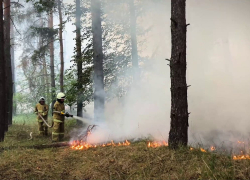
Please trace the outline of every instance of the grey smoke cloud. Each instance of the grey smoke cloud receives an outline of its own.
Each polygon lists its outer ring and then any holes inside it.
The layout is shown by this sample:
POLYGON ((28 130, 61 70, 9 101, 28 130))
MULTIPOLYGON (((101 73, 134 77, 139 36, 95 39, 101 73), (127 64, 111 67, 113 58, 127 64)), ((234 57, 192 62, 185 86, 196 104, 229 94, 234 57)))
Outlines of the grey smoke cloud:
MULTIPOLYGON (((241 132, 244 136, 248 134, 250 126, 249 118, 250 114, 249 108, 250 102, 250 73, 249 69, 250 65, 250 40, 250 33, 249 35, 250 22, 248 18, 250 14, 249 8, 250 2, 243 0, 239 1, 235 0, 219 1, 215 0, 189 0, 187 3, 187 22, 191 24, 188 28, 187 35, 187 83, 192 86, 188 89, 188 99, 190 115, 189 122, 189 139, 191 143, 199 141, 205 143, 216 139, 217 143, 228 140, 235 141, 242 136, 238 133, 233 135, 227 132, 241 132)), ((151 135, 160 140, 167 140, 170 123, 170 75, 168 62, 163 59, 171 57, 170 7, 170 6, 170 1, 157 3, 149 2, 145 3, 145 8, 148 8, 148 13, 138 19, 138 24, 143 27, 153 26, 152 30, 147 35, 146 42, 142 46, 138 46, 140 56, 150 56, 154 55, 151 61, 145 62, 142 68, 146 70, 147 74, 137 86, 131 89, 123 102, 115 100, 106 104, 106 120, 92 135, 89 140, 94 142, 106 140, 115 140, 145 137, 151 135)))

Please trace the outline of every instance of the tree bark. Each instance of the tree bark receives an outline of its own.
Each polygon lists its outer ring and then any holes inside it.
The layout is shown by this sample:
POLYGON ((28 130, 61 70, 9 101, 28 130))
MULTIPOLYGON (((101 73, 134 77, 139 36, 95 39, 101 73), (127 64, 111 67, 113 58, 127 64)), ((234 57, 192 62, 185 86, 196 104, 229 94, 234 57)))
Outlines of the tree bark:
MULTIPOLYGON (((15 59, 14 54, 15 56, 14 47, 14 32, 13 25, 14 24, 10 23, 10 30, 11 38, 10 42, 11 50, 11 60, 12 74, 13 90, 13 96, 14 96, 16 92, 15 81, 15 59)), ((17 108, 15 99, 13 97, 13 116, 15 116, 17 111, 17 108)), ((11 120, 11 125, 12 123, 12 118, 11 120)))
POLYGON ((0 0, 0 65, 1 63, 0 70, 0 98, 3 103, 0 103, 0 112, 1 116, 0 121, 0 142, 4 140, 5 130, 6 125, 7 121, 7 112, 6 114, 7 108, 6 104, 7 102, 7 95, 6 97, 7 92, 7 88, 8 84, 6 81, 7 74, 6 73, 6 66, 4 48, 4 34, 3 15, 3 0, 0 0))
POLYGON ((6 81, 8 84, 7 99, 8 97, 8 104, 6 104, 7 108, 7 111, 6 111, 8 118, 8 123, 6 125, 6 132, 8 129, 8 125, 9 124, 12 124, 12 118, 13 92, 13 88, 12 69, 11 62, 10 43, 10 0, 4 0, 4 27, 5 45, 5 49, 4 47, 6 65, 7 75, 6 81))
POLYGON ((138 57, 137 40, 137 25, 136 21, 137 19, 135 10, 134 1, 135 0, 131 0, 129 1, 130 13, 130 25, 131 43, 131 52, 132 58, 133 76, 133 77, 136 82, 139 78, 139 74, 138 57))
MULTIPOLYGON (((49 100, 50 93, 49 95, 49 83, 47 69, 47 63, 45 57, 42 57, 42 75, 41 77, 43 89, 44 97, 45 97, 47 102, 51 102, 49 100), (45 93, 46 91, 46 95, 45 93)), ((42 36, 40 36, 39 39, 39 45, 38 43, 39 48, 43 47, 44 43, 42 36)), ((41 28, 45 27, 44 26, 44 22, 42 18, 40 23, 41 28)))
POLYGON ((78 84, 77 89, 78 87, 77 107, 77 116, 81 117, 83 116, 82 112, 83 108, 82 91, 83 84, 82 79, 83 74, 82 69, 82 60, 81 43, 81 9, 80 0, 76 0, 76 56, 77 66, 78 84))
MULTIPOLYGON (((45 65, 45 57, 43 57, 40 59, 42 63, 43 64, 39 65, 41 70, 41 75, 39 79, 40 79, 42 87, 41 85, 41 89, 44 95, 41 95, 46 98, 45 95, 46 90, 45 73, 46 66, 45 65)), ((39 37, 38 45, 37 49, 40 49, 43 45, 44 44, 43 39, 41 34, 39 37)), ((43 19, 40 19, 40 28, 43 28, 43 19)))
POLYGON ((91 6, 92 22, 93 42, 93 48, 94 52, 93 56, 94 66, 94 120, 97 121, 103 121, 104 119, 104 109, 105 99, 104 84, 103 63, 102 39, 101 15, 101 5, 100 0, 91 0, 91 6))
MULTIPOLYGON (((55 79, 54 62, 54 39, 52 36, 51 41, 49 47, 50 45, 50 64, 51 80, 51 103, 52 101, 51 106, 51 111, 53 110, 54 104, 56 100, 55 87, 55 79)), ((48 18, 49 20, 49 28, 53 29, 53 11, 51 11, 48 18)))
POLYGON ((186 10, 186 0, 171 0, 171 30, 172 48, 170 64, 171 78, 171 125, 169 135, 169 143, 170 147, 175 148, 181 145, 186 146, 188 142, 188 108, 187 95, 186 72, 186 16, 185 18, 186 10))
POLYGON ((58 0, 58 4, 59 20, 59 34, 60 50, 60 59, 61 63, 60 74, 60 91, 63 92, 64 92, 64 84, 63 80, 64 76, 64 64, 63 49, 63 42, 62 33, 63 29, 62 24, 63 23, 62 20, 61 4, 61 0, 58 0))
POLYGON ((46 101, 49 102, 50 102, 50 100, 49 95, 50 97, 49 90, 49 82, 47 68, 47 64, 44 56, 43 61, 43 75, 45 83, 44 86, 45 84, 46 90, 46 101))

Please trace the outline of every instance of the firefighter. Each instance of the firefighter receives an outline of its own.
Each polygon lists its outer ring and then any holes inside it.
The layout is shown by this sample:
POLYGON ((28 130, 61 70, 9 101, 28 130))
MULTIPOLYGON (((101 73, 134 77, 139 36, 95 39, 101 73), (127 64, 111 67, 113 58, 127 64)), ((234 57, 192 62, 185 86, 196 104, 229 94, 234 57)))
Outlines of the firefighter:
POLYGON ((57 100, 54 105, 53 110, 53 126, 52 137, 52 141, 55 142, 62 141, 62 140, 64 137, 64 124, 65 116, 68 117, 72 117, 72 115, 70 115, 67 113, 65 113, 65 106, 64 104, 65 94, 61 92, 57 94, 57 100))
POLYGON ((37 115, 38 124, 39 128, 39 134, 42 135, 46 135, 47 137, 48 133, 48 128, 44 123, 42 119, 43 118, 46 122, 48 118, 48 111, 49 109, 47 104, 45 104, 45 99, 44 97, 40 97, 38 105, 37 103, 35 107, 35 112, 37 115))

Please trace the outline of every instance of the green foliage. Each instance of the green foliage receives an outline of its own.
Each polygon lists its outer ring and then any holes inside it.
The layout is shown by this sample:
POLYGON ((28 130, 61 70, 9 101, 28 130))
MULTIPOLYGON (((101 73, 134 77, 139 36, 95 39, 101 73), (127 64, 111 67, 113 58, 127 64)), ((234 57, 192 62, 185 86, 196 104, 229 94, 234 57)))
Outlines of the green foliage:
POLYGON ((70 69, 68 69, 66 70, 65 75, 65 82, 66 86, 65 87, 66 95, 67 97, 65 102, 70 106, 71 106, 75 103, 78 97, 80 91, 81 92, 81 96, 80 97, 83 102, 83 107, 85 106, 93 99, 92 80, 91 76, 93 71, 93 65, 89 64, 89 58, 92 59, 86 53, 83 57, 82 61, 84 65, 82 73, 83 73, 81 79, 78 79, 77 76, 77 71, 74 64, 70 69))
POLYGON ((52 38, 56 38, 54 37, 58 34, 58 30, 57 29, 53 29, 46 27, 38 27, 32 26, 30 27, 31 29, 31 33, 33 37, 38 36, 38 37, 42 37, 43 39, 41 40, 45 41, 50 42, 50 41, 52 38))
POLYGON ((20 114, 24 113, 31 112, 34 110, 29 108, 33 106, 34 106, 35 102, 36 103, 34 99, 29 95, 27 93, 17 92, 14 97, 14 101, 16 102, 17 108, 17 114, 20 114))
MULTIPOLYGON (((103 39, 104 67, 104 79, 106 95, 106 100, 110 100, 114 98, 120 98, 127 93, 131 85, 132 80, 131 51, 131 42, 129 22, 130 21, 128 1, 124 0, 119 1, 107 0, 102 0, 102 17, 103 39)), ((44 82, 44 71, 40 69, 43 65, 45 59, 46 63, 48 59, 48 45, 51 39, 55 39, 58 33, 58 29, 48 29, 43 21, 49 12, 57 6, 56 1, 34 0, 25 0, 32 4, 32 8, 29 8, 26 13, 20 13, 20 18, 18 19, 26 18, 29 29, 25 34, 24 49, 21 66, 25 77, 25 82, 22 87, 29 88, 21 94, 27 94, 27 99, 33 102, 40 96, 44 96, 46 84, 44 82), (27 19, 28 15, 32 18, 27 19)), ((65 84, 64 86, 67 97, 66 103, 71 106, 76 103, 77 97, 83 99, 83 107, 93 100, 93 90, 92 86, 93 82, 93 54, 92 31, 92 24, 90 6, 90 0, 83 0, 81 3, 82 15, 81 19, 82 51, 82 58, 77 60, 76 53, 76 48, 72 60, 73 65, 66 70, 64 78, 65 84), (77 63, 79 62, 83 63, 83 76, 78 79, 77 72, 77 63)), ((67 21, 63 22, 65 23, 70 21, 75 22, 75 5, 69 5, 64 9, 67 16, 67 21)), ((136 1, 136 7, 137 15, 139 16, 144 13, 141 5, 141 1, 136 1)), ((150 28, 144 31, 138 27, 138 36, 142 37, 150 28)), ((142 61, 143 60, 140 56, 138 60, 142 61)), ((55 78, 59 78, 57 74, 55 78)), ((48 69, 48 76, 50 73, 48 69)), ((56 85, 58 85, 58 80, 56 85)))
POLYGON ((46 45, 44 46, 43 46, 36 50, 34 50, 33 55, 32 54, 31 59, 33 63, 37 62, 43 58, 45 58, 47 50, 48 50, 48 46, 46 45))
POLYGON ((33 4, 34 8, 38 14, 39 13, 46 12, 50 12, 56 5, 56 4, 55 0, 26 0, 26 2, 31 2, 33 4))
POLYGON ((26 1, 29 2, 24 10, 18 12, 16 16, 16 20, 20 25, 20 37, 23 51, 20 58, 22 62, 17 66, 23 70, 21 77, 22 81, 17 82, 20 88, 19 91, 23 98, 22 100, 25 106, 21 106, 21 102, 17 102, 18 108, 21 112, 25 112, 25 109, 32 108, 37 102, 38 98, 42 96, 46 98, 47 102, 45 103, 50 103, 51 95, 50 80, 49 55, 49 45, 52 39, 56 39, 58 33, 58 29, 53 29, 46 27, 48 24, 47 14, 41 11, 37 11, 37 7, 40 5, 44 5, 47 13, 54 1, 41 1, 30 0, 26 1))
MULTIPOLYGON (((107 101, 116 97, 122 97, 127 91, 131 83, 131 76, 127 74, 131 71, 130 61, 131 63, 131 44, 129 24, 128 17, 129 17, 122 3, 118 3, 110 2, 107 0, 102 1, 103 9, 102 14, 103 36, 103 43, 104 65, 104 79, 106 95, 107 101), (117 15, 121 18, 114 19, 115 15, 117 15), (112 10, 108 12, 104 9, 112 10)), ((84 48, 82 52, 83 59, 82 60, 83 66, 92 66, 93 56, 92 32, 92 28, 90 10, 90 1, 82 1, 82 16, 81 20, 82 28, 82 41, 84 45, 84 48)), ((84 76, 88 76, 81 82, 84 84, 85 88, 89 81, 92 81, 91 72, 83 70, 84 76)), ((75 6, 69 5, 67 13, 70 21, 75 15, 75 6)), ((76 69, 77 61, 78 61, 74 55, 72 60, 73 66, 68 70, 73 72, 72 69, 76 69)), ((71 92, 75 95, 77 84, 73 84, 74 88, 71 88, 71 92)), ((70 78, 77 78, 76 74, 70 78)), ((75 53, 76 55, 76 48, 75 53)))
MULTIPOLYGON (((18 115, 13 118, 13 125, 8 129, 10 130, 6 133, 6 137, 4 142, 0 144, 0 153, 2 149, 2 147, 6 148, 6 150, 13 149, 18 150, 16 149, 22 148, 26 149, 27 147, 31 147, 35 145, 50 144, 51 144, 51 128, 47 129, 49 130, 49 136, 45 137, 41 137, 39 134, 38 128, 37 117, 34 113, 24 113, 18 115), (30 137, 30 133, 32 132, 33 139, 29 141, 30 137)), ((77 127, 77 123, 75 119, 67 119, 65 122, 65 139, 67 142, 70 138, 68 133, 77 127)), ((52 118, 50 115, 48 118, 48 123, 51 124, 52 118)))
POLYGON ((20 125, 34 125, 36 122, 37 117, 35 113, 24 113, 20 114, 14 117, 13 120, 13 124, 20 125))

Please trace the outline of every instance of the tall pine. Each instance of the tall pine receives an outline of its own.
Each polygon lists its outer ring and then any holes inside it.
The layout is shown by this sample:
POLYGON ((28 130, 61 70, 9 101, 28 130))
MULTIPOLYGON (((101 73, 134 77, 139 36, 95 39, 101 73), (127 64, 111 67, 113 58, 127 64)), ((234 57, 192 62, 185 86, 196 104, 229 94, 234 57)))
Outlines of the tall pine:
POLYGON ((187 94, 186 71, 186 27, 187 29, 186 20, 186 0, 171 0, 171 33, 172 47, 170 63, 171 83, 171 122, 169 136, 169 144, 171 148, 177 148, 179 145, 186 146, 188 142, 188 109, 187 94))
POLYGON ((93 53, 94 69, 94 120, 96 121, 100 121, 104 120, 104 108, 105 100, 104 83, 103 62, 103 57, 102 40, 102 36, 101 15, 101 4, 100 0, 91 0, 91 6, 92 22, 93 42, 93 47, 94 55, 93 53))
POLYGON ((5 55, 4 46, 4 32, 3 13, 3 0, 0 0, 0 65, 1 63, 0 70, 0 98, 2 102, 1 104, 0 102, 0 111, 1 115, 0 122, 0 142, 4 140, 5 131, 6 123, 8 124, 7 113, 6 113, 8 109, 6 105, 7 103, 7 90, 8 84, 6 81, 7 74, 6 67, 5 55))

